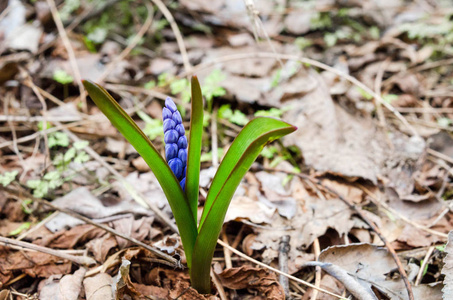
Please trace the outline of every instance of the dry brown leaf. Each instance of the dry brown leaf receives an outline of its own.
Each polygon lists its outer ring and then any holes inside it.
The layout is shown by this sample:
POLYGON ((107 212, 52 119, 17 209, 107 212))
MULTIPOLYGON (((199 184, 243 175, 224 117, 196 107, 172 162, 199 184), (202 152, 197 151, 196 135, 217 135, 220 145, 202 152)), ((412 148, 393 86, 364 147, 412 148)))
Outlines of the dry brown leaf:
MULTIPOLYGON (((339 295, 343 294, 344 290, 344 289, 341 283, 333 277, 327 274, 323 276, 321 280, 320 287, 328 290, 339 295)), ((318 293, 318 295, 316 299, 321 300, 337 300, 338 298, 329 295, 324 293, 318 293)), ((313 289, 310 289, 304 296, 302 299, 305 300, 310 300, 312 299, 313 289)))
POLYGON ((95 260, 102 263, 105 262, 105 261, 110 250, 115 247, 118 246, 116 238, 110 234, 106 234, 102 236, 91 240, 85 245, 88 250, 93 253, 95 260))
POLYGON ((40 240, 36 240, 35 243, 44 246, 53 248, 68 249, 72 249, 75 245, 79 243, 83 243, 91 240, 95 238, 103 236, 106 232, 102 229, 99 228, 92 225, 87 224, 85 225, 80 225, 72 228, 68 230, 63 230, 49 236, 45 236, 40 240))
POLYGON ((0 273, 3 275, 8 277, 14 271, 20 271, 27 274, 32 277, 43 277, 45 278, 55 274, 66 274, 70 272, 72 264, 71 262, 64 262, 62 263, 60 258, 48 254, 37 252, 24 252, 12 251, 10 248, 0 247, 0 273))
POLYGON ((217 274, 223 286, 232 289, 251 289, 255 290, 265 298, 261 299, 272 299, 274 300, 285 299, 284 290, 277 280, 277 276, 266 269, 256 268, 245 265, 238 268, 233 268, 227 269, 217 274))
POLYGON ((100 273, 92 277, 88 277, 83 280, 83 284, 85 291, 85 296, 87 300, 112 300, 114 299, 111 286, 113 281, 112 277, 106 273, 100 273))
POLYGON ((41 289, 39 295, 39 299, 44 300, 75 300, 79 299, 79 295, 81 291, 82 287, 82 282, 87 269, 81 268, 72 275, 66 275, 62 277, 59 281, 52 276, 47 279, 41 289))
MULTIPOLYGON (((345 269, 350 275, 354 276, 361 284, 369 287, 373 286, 391 299, 408 299, 407 292, 403 281, 401 277, 389 279, 388 275, 396 269, 396 265, 393 259, 389 253, 385 248, 370 244, 352 244, 345 246, 332 246, 322 251, 319 257, 319 261, 332 263, 345 269)), ((424 289, 429 289, 433 299, 439 299, 441 291, 437 288, 433 288, 426 285, 420 285, 412 288, 421 293, 425 293, 424 289)))
MULTIPOLYGON (((136 239, 142 241, 151 237, 152 225, 154 221, 154 217, 143 217, 137 220, 136 221, 131 215, 130 217, 117 220, 113 221, 113 226, 115 230, 128 236, 136 239)), ((118 246, 122 249, 126 247, 132 243, 119 237, 116 237, 118 244, 118 246)))
POLYGON ((293 108, 284 114, 284 120, 298 127, 297 131, 283 138, 285 146, 296 145, 301 149, 306 163, 319 171, 328 172, 352 178, 361 177, 376 183, 379 170, 384 158, 384 148, 385 142, 382 135, 378 132, 371 118, 349 114, 333 102, 328 90, 321 76, 311 70, 308 75, 313 77, 318 83, 314 90, 301 98, 287 103, 293 108))

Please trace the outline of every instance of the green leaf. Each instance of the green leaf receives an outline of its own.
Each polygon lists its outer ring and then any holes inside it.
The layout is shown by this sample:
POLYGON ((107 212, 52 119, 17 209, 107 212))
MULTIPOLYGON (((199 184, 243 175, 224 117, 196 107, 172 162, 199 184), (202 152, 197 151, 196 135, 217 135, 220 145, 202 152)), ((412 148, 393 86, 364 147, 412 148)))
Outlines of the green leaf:
POLYGON ((63 132, 58 132, 59 131, 49 134, 48 139, 48 144, 49 148, 52 148, 58 146, 64 147, 68 147, 69 145, 69 138, 67 134, 63 132))
POLYGON ((222 161, 214 178, 210 189, 207 196, 205 205, 198 230, 199 232, 194 248, 191 275, 193 287, 202 293, 206 293, 210 291, 210 272, 211 260, 213 256, 217 239, 221 230, 228 207, 232 197, 241 180, 251 166, 266 144, 272 141, 296 130, 294 126, 279 120, 263 117, 254 119, 246 125, 233 142, 226 155, 222 161))
POLYGON ((144 127, 143 131, 145 134, 150 140, 154 140, 155 139, 159 136, 163 136, 163 123, 161 120, 150 118, 147 114, 142 111, 137 111, 137 115, 146 123, 145 128, 144 127))
POLYGON ((64 84, 68 84, 73 82, 74 80, 74 78, 63 70, 55 70, 54 74, 53 75, 53 79, 58 82, 64 85, 64 84))
POLYGON ((5 187, 9 185, 13 180, 14 182, 15 177, 18 175, 19 171, 15 170, 10 172, 6 172, 2 175, 1 173, 0 175, 0 183, 5 187))
POLYGON ((196 76, 193 76, 191 82, 192 103, 191 104, 191 116, 189 140, 187 165, 186 188, 186 194, 196 224, 197 222, 197 211, 198 205, 199 183, 200 161, 202 141, 203 125, 203 100, 200 85, 196 76))
POLYGON ((178 181, 166 162, 143 132, 125 111, 119 105, 107 91, 100 86, 88 80, 84 80, 83 83, 89 94, 96 104, 112 123, 134 147, 153 171, 163 190, 170 205, 180 232, 189 268, 191 267, 192 253, 197 234, 196 224, 192 215, 190 206, 186 197, 180 186, 178 181))
POLYGON ((90 142, 82 140, 80 141, 74 142, 73 147, 77 150, 81 150, 88 146, 90 142))
POLYGON ((26 223, 22 223, 19 227, 12 231, 7 234, 10 236, 14 236, 20 234, 22 231, 27 230, 30 228, 31 224, 30 222, 24 222, 26 223))

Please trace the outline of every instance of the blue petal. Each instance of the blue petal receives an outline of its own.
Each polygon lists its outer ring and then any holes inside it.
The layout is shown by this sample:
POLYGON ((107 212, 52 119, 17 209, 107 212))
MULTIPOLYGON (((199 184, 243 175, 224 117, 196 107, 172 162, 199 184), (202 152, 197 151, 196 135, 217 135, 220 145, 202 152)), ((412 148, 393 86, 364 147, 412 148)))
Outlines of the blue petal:
POLYGON ((175 128, 174 129, 178 132, 180 136, 184 136, 185 134, 185 130, 183 125, 181 124, 177 124, 175 128))
POLYGON ((165 132, 171 129, 175 129, 176 123, 171 119, 165 119, 163 123, 163 128, 164 132, 165 132))
POLYGON ((163 120, 170 119, 172 118, 172 113, 168 108, 164 107, 163 110, 163 120))
POLYGON ((177 109, 176 104, 174 102, 170 97, 167 97, 165 101, 165 105, 173 114, 177 109))
POLYGON ((186 178, 184 178, 180 181, 180 185, 183 191, 185 191, 185 186, 186 178))
POLYGON ((178 146, 180 149, 185 148, 183 149, 187 148, 188 142, 186 136, 181 136, 180 138, 179 136, 178 143, 177 141, 178 146))
POLYGON ((176 158, 178 155, 178 148, 176 144, 172 143, 165 145, 165 150, 166 158, 167 162, 174 158, 176 158))
POLYGON ((178 179, 180 179, 182 175, 183 170, 183 166, 181 160, 178 158, 172 158, 168 163, 168 164, 175 175, 178 179))
POLYGON ((182 119, 180 114, 179 111, 175 111, 172 116, 172 120, 175 121, 176 124, 180 124, 182 123, 182 119))
POLYGON ((187 163, 187 153, 188 155, 187 149, 183 148, 185 149, 179 149, 178 156, 178 157, 182 162, 185 167, 187 163))
POLYGON ((164 133, 164 142, 167 144, 171 143, 175 143, 178 142, 179 136, 178 132, 176 131, 177 130, 171 129, 164 133))

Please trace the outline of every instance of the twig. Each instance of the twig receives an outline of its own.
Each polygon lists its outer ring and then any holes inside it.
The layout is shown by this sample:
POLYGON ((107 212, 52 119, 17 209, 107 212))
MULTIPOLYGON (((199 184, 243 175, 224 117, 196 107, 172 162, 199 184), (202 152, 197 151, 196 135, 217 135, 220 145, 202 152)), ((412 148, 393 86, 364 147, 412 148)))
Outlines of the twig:
POLYGON ((162 13, 169 23, 175 36, 182 58, 185 70, 185 72, 190 73, 192 69, 192 67, 190 63, 185 45, 180 31, 171 13, 165 5, 161 0, 151 0, 158 8, 162 13))
MULTIPOLYGON (((313 249, 315 256, 315 260, 318 260, 320 253, 321 250, 320 249, 319 239, 317 237, 313 242, 313 249)), ((320 266, 316 266, 315 269, 315 286, 320 287, 321 281, 321 273, 322 271, 320 266)), ((312 299, 312 300, 316 300, 318 292, 318 290, 313 290, 312 299)))
POLYGON ((79 92, 82 102, 82 109, 86 114, 87 108, 86 95, 82 84, 82 80, 79 69, 77 63, 75 54, 66 32, 64 26, 62 22, 55 4, 55 0, 47 0, 53 19, 57 27, 59 34, 62 39, 63 44, 66 49, 74 75, 76 81, 79 88, 79 92))
POLYGON ((118 236, 130 242, 140 246, 144 248, 152 253, 157 256, 171 263, 176 267, 182 268, 181 263, 176 259, 167 254, 136 239, 128 236, 113 229, 108 226, 94 222, 90 219, 71 210, 64 208, 59 207, 45 200, 35 197, 28 193, 24 191, 16 191, 12 189, 7 187, 2 188, 9 193, 20 196, 21 194, 26 197, 31 199, 43 205, 49 206, 52 209, 66 214, 83 221, 88 224, 92 225, 96 227, 104 230, 116 236, 118 236))
POLYGON ((219 293, 220 299, 223 300, 227 300, 228 298, 226 295, 225 291, 222 284, 218 278, 217 274, 214 273, 212 266, 210 272, 212 280, 214 284, 214 285, 219 293))
POLYGON ((331 263, 327 263, 323 262, 314 261, 312 262, 308 262, 303 265, 305 267, 309 266, 314 267, 321 267, 325 271, 335 278, 341 282, 350 293, 360 300, 376 300, 378 299, 375 295, 370 289, 367 289, 358 282, 358 281, 348 274, 348 272, 340 267, 335 265, 331 263))
POLYGON ((300 279, 291 275, 269 266, 261 262, 256 260, 245 254, 237 250, 226 244, 222 241, 217 239, 217 243, 224 247, 226 247, 231 251, 237 255, 253 263, 270 270, 280 275, 286 276, 290 279, 309 287, 319 290, 319 291, 335 297, 342 300, 342 296, 336 294, 321 288, 319 288, 310 283, 300 279))
POLYGON ((428 148, 427 151, 427 153, 437 158, 439 158, 451 164, 453 164, 453 159, 448 156, 444 154, 434 150, 430 148, 428 148))
MULTIPOLYGON (((289 235, 285 235, 281 237, 279 248, 279 257, 278 255, 279 268, 282 272, 287 273, 288 273, 288 256, 290 249, 290 237, 289 235)), ((282 286, 284 290, 285 296, 288 300, 290 296, 289 283, 288 277, 281 275, 279 275, 279 281, 282 286)))
MULTIPOLYGON (((228 269, 232 268, 231 253, 227 248, 224 248, 225 266, 226 269, 228 269)), ((229 244, 227 235, 226 234, 225 230, 222 230, 222 240, 227 244, 229 244)))
POLYGON ((57 250, 52 249, 30 243, 19 241, 12 239, 0 236, 0 244, 8 247, 11 245, 17 246, 26 249, 36 251, 65 259, 73 262, 80 265, 93 265, 97 263, 93 258, 87 257, 82 257, 70 255, 57 250))
POLYGON ((219 63, 224 63, 230 61, 252 58, 261 58, 274 59, 278 57, 282 59, 298 61, 302 63, 311 65, 335 74, 349 81, 353 84, 359 87, 372 96, 396 116, 409 131, 414 136, 419 136, 418 132, 408 122, 392 105, 383 100, 381 96, 377 94, 371 89, 355 78, 341 71, 315 60, 295 55, 276 53, 265 53, 258 52, 254 53, 243 53, 223 56, 215 59, 214 61, 203 63, 196 66, 189 72, 180 73, 181 78, 219 63))
POLYGON ((429 262, 429 259, 435 248, 436 247, 430 246, 423 260, 423 262, 417 275, 415 282, 415 286, 418 286, 422 280, 424 271, 429 262))
MULTIPOLYGON (((384 73, 390 62, 390 58, 388 58, 382 62, 376 75, 376 77, 374 83, 374 90, 376 94, 381 95, 381 91, 382 81, 384 73)), ((382 128, 382 129, 386 129, 387 126, 384 113, 383 112, 381 105, 378 101, 376 105, 377 114, 379 119, 380 124, 382 128)))

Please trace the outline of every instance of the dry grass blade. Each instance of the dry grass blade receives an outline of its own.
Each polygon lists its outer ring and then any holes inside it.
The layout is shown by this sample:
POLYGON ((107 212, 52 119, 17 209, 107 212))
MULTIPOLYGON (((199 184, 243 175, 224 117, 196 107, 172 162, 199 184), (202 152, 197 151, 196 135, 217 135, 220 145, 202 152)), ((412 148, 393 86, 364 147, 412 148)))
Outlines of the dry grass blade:
POLYGON ((68 260, 80 265, 93 265, 97 262, 95 260, 89 257, 82 257, 70 255, 60 251, 37 245, 30 243, 19 241, 12 239, 0 236, 0 244, 4 245, 4 246, 8 247, 12 245, 21 248, 48 254, 68 260))
POLYGON ((68 37, 63 24, 60 17, 54 0, 47 0, 48 5, 49 5, 52 16, 57 27, 59 34, 62 39, 64 45, 68 54, 71 66, 73 70, 75 79, 79 89, 80 96, 82 100, 82 108, 85 113, 87 110, 86 95, 82 84, 82 80, 79 69, 77 63, 75 54, 68 37))

